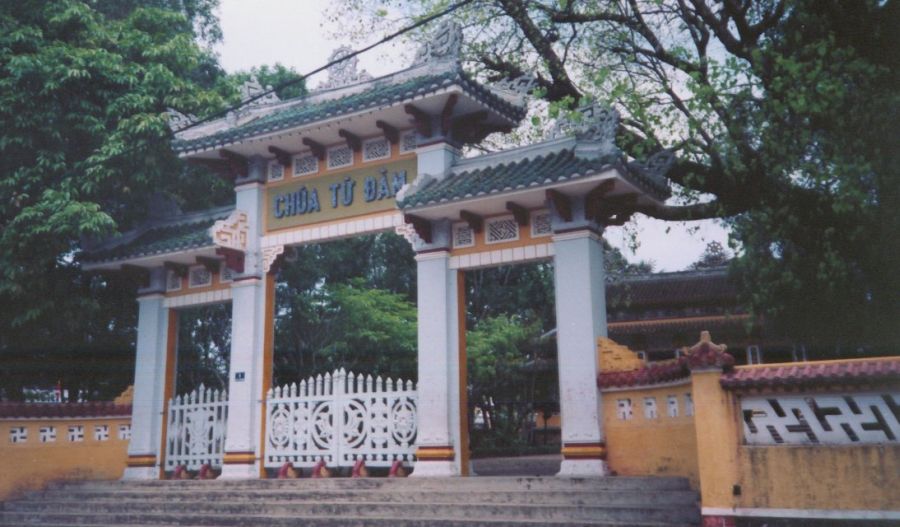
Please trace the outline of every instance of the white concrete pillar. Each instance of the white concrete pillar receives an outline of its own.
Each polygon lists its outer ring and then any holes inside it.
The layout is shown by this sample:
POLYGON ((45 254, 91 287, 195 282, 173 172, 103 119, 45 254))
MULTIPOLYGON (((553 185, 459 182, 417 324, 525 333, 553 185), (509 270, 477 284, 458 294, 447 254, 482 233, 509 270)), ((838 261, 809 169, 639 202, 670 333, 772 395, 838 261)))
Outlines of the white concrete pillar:
POLYGON ((228 407, 224 462, 221 477, 225 479, 259 478, 261 453, 260 436, 262 428, 262 390, 265 368, 264 349, 266 303, 272 299, 267 298, 264 277, 238 277, 232 285, 232 325, 231 352, 229 368, 228 407))
POLYGON ((160 473, 162 432, 169 334, 169 311, 163 305, 163 294, 165 283, 165 269, 153 269, 151 273, 150 287, 140 290, 136 351, 136 359, 131 424, 132 437, 129 443, 127 465, 123 475, 124 480, 159 479, 160 473))
POLYGON ((418 410, 417 460, 412 476, 455 476, 461 474, 461 459, 460 420, 466 417, 459 415, 459 313, 457 273, 449 267, 449 250, 437 250, 432 252, 424 252, 417 255, 418 310, 418 410))
POLYGON ((225 452, 221 478, 226 479, 258 478, 260 474, 262 447, 260 443, 263 414, 263 399, 262 394, 266 367, 264 356, 267 303, 274 300, 268 297, 260 250, 260 238, 262 234, 264 203, 263 183, 265 174, 266 161, 260 157, 249 161, 248 177, 236 182, 236 209, 248 213, 248 235, 243 272, 236 275, 232 284, 232 327, 228 393, 228 415, 225 444, 225 452))
POLYGON ((602 420, 601 395, 596 382, 599 367, 596 349, 598 337, 607 336, 603 259, 601 237, 592 230, 587 228, 553 235, 554 252, 558 358, 561 418, 561 428, 563 461, 558 476, 607 476, 605 441, 602 420))

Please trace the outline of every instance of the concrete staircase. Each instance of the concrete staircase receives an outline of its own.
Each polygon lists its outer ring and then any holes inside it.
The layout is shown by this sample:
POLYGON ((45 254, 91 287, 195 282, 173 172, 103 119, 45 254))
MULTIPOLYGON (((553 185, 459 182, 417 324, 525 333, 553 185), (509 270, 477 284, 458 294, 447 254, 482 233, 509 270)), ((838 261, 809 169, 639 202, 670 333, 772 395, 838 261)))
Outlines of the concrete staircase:
POLYGON ((92 482, 60 484, 3 504, 0 527, 39 525, 44 527, 129 526, 386 526, 396 527, 429 526, 449 527, 483 525, 497 527, 529 525, 562 526, 697 526, 700 521, 696 495, 681 478, 638 478, 568 479, 549 477, 476 477, 447 479, 401 478, 261 480, 249 481, 190 481, 92 482))

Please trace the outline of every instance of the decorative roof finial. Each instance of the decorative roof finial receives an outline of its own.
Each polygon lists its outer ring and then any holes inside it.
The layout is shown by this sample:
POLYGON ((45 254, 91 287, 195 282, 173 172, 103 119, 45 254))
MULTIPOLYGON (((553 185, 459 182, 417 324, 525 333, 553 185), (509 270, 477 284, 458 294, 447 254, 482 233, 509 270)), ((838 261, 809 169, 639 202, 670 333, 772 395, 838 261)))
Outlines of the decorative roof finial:
MULTIPOLYGON (((322 83, 317 88, 324 89, 336 88, 369 80, 373 77, 366 70, 358 71, 358 58, 354 56, 334 64, 327 69, 328 73, 328 80, 322 83)), ((352 48, 345 46, 341 46, 333 51, 328 62, 332 62, 348 56, 354 52, 352 48)))
POLYGON ((713 343, 709 331, 702 331, 699 342, 690 348, 686 350, 688 367, 692 370, 701 370, 710 369, 729 370, 734 364, 734 358, 726 352, 727 346, 713 343))
POLYGON ((579 144, 576 148, 576 154, 586 157, 596 157, 617 156, 621 154, 615 143, 615 137, 619 122, 619 113, 614 109, 594 102, 576 109, 574 116, 566 115, 559 118, 548 134, 550 138, 556 138, 574 135, 579 144))
POLYGON ((538 79, 533 73, 526 73, 517 77, 507 78, 493 84, 490 86, 506 98, 518 104, 524 104, 524 98, 531 93, 537 87, 538 79))
POLYGON ((458 61, 462 42, 462 28, 455 22, 448 20, 444 20, 438 27, 430 40, 422 45, 418 51, 412 65, 417 65, 433 61, 448 61, 446 60, 458 61))
POLYGON ((177 133, 183 129, 197 121, 196 116, 189 114, 185 115, 171 108, 167 108, 168 122, 168 126, 172 132, 177 133))
POLYGON ((268 91, 264 96, 254 100, 247 105, 249 107, 259 106, 280 101, 277 95, 272 90, 272 86, 263 87, 254 74, 249 80, 243 83, 239 89, 242 103, 247 103, 250 99, 268 91))

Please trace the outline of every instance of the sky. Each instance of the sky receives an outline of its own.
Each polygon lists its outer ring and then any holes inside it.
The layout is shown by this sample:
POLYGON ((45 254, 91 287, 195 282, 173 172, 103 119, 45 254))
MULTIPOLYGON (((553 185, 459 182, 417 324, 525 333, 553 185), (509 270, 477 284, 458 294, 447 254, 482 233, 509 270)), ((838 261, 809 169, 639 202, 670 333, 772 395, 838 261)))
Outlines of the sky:
MULTIPOLYGON (((331 2, 327 0, 221 0, 219 15, 225 41, 216 47, 222 66, 229 72, 249 69, 254 66, 278 63, 294 68, 298 73, 306 73, 325 64, 334 49, 349 42, 327 38, 336 32, 322 14, 331 2)), ((727 248, 727 231, 712 221, 690 222, 667 222, 641 217, 627 225, 627 230, 622 228, 608 228, 604 235, 611 245, 620 249, 629 261, 652 261, 657 271, 674 271, 684 269, 699 258, 708 242, 717 241, 727 248)), ((360 56, 358 65, 376 77, 401 69, 407 65, 402 55, 410 51, 401 44, 388 44, 360 56)), ((307 84, 313 88, 326 76, 322 72, 307 84)), ((372 41, 378 40, 383 35, 373 32, 372 41)))

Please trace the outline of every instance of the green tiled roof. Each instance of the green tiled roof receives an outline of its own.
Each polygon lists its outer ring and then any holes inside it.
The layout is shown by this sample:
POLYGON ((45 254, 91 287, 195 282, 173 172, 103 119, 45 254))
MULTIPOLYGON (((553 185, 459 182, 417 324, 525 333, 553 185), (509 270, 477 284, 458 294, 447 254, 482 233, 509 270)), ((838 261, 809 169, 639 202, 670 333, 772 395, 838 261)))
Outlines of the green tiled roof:
MULTIPOLYGON (((403 209, 455 201, 486 195, 548 185, 557 182, 581 178, 600 173, 618 161, 618 156, 595 159, 588 159, 577 157, 572 149, 564 149, 539 156, 453 174, 443 179, 430 182, 397 204, 403 209)), ((668 190, 664 183, 630 173, 625 177, 653 195, 666 195, 668 190)))
POLYGON ((99 250, 86 252, 83 258, 86 262, 96 263, 121 260, 170 253, 211 246, 213 242, 208 232, 209 228, 218 220, 227 217, 232 209, 222 209, 211 215, 193 215, 181 222, 174 221, 146 228, 132 239, 118 244, 113 239, 99 250))
POLYGON ((468 93, 492 106, 500 112, 518 120, 524 116, 524 109, 512 104, 470 78, 461 69, 456 68, 443 73, 419 76, 396 84, 379 85, 376 80, 371 89, 335 99, 305 104, 298 100, 298 104, 275 112, 257 120, 203 137, 173 141, 173 148, 179 152, 212 148, 223 146, 242 139, 289 128, 367 109, 381 105, 398 103, 454 85, 459 85, 468 93))

